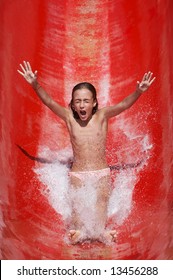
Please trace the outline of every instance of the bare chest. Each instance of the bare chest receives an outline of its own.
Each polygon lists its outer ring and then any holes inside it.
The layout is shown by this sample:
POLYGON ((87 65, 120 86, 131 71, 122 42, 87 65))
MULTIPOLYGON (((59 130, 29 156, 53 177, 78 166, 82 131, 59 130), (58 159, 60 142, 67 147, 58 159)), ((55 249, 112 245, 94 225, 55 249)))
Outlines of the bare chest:
POLYGON ((101 137, 101 126, 95 125, 89 125, 85 127, 79 127, 81 126, 74 124, 71 128, 70 135, 73 140, 78 141, 83 140, 87 141, 91 141, 101 137))
POLYGON ((107 133, 106 125, 100 122, 91 121, 86 125, 83 126, 74 120, 70 125, 70 127, 69 131, 72 142, 82 143, 86 143, 86 142, 91 144, 96 141, 97 142, 101 141, 102 142, 106 137, 106 131, 107 133))

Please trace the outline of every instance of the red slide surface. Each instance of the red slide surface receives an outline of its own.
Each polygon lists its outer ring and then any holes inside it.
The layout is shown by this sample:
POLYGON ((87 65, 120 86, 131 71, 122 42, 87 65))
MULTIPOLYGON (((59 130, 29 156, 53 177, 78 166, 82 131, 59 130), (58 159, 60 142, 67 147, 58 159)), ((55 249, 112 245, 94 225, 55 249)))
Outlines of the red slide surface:
POLYGON ((172 83, 173 47, 173 4, 172 0, 129 1, 125 0, 105 1, 98 0, 74 1, 41 0, 29 1, 10 1, 1 0, 0 9, 1 30, 0 35, 0 59, 1 71, 0 78, 1 96, 0 109, 1 115, 0 124, 1 142, 0 146, 1 188, 1 259, 172 259, 173 238, 172 220, 173 143, 172 139, 173 131, 172 83), (71 90, 76 83, 86 81, 93 83, 98 91, 99 107, 116 103, 135 90, 136 82, 141 79, 145 71, 151 70, 157 78, 148 92, 143 95, 131 108, 111 121, 109 127, 107 149, 108 161, 110 165, 127 166, 113 171, 115 189, 109 207, 109 222, 118 232, 116 245, 108 246, 103 244, 89 243, 75 246, 67 244, 64 238, 65 230, 63 217, 65 208, 63 198, 61 203, 59 197, 62 193, 59 188, 60 181, 56 165, 48 162, 64 152, 66 156, 70 143, 67 130, 63 122, 61 121, 41 103, 32 89, 17 72, 18 66, 24 60, 30 61, 33 69, 38 71, 38 78, 49 94, 61 104, 67 107, 71 97, 71 90))

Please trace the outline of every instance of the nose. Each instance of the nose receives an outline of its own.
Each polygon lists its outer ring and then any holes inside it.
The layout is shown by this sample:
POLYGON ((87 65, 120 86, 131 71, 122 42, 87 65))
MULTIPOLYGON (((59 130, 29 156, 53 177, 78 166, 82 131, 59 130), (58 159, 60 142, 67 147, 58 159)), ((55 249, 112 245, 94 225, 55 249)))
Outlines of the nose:
POLYGON ((80 108, 84 108, 84 102, 82 100, 80 103, 80 108))

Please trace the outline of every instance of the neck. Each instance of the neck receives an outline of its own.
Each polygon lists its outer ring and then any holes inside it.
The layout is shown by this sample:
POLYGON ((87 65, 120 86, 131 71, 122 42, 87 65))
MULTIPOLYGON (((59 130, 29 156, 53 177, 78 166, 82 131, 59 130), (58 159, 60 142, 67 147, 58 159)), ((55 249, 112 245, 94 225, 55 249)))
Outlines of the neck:
POLYGON ((78 119, 76 119, 76 120, 81 127, 83 127, 87 126, 87 125, 92 118, 93 116, 92 114, 88 119, 83 121, 84 120, 78 119))

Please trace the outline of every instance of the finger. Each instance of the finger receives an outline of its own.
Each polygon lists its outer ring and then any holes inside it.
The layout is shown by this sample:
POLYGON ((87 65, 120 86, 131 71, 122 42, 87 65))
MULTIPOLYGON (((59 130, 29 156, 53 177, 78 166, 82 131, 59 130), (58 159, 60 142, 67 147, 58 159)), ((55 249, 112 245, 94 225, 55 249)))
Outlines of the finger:
POLYGON ((152 75, 153 74, 149 71, 146 76, 146 80, 149 80, 151 77, 152 75))
POLYGON ((20 64, 20 66, 25 74, 26 71, 22 64, 20 64))
POLYGON ((142 80, 142 82, 137 81, 137 90, 140 90, 142 93, 143 89, 142 91, 143 85, 144 82, 142 80))
POLYGON ((140 81, 137 81, 137 88, 141 87, 140 86, 140 81))
POLYGON ((153 74, 150 70, 150 72, 148 72, 148 74, 147 78, 150 83, 151 78, 152 79, 153 74))
POLYGON ((156 78, 155 76, 149 83, 150 86, 154 81, 156 78))
POLYGON ((32 71, 32 70, 31 66, 29 62, 26 62, 27 64, 28 69, 31 71, 32 71))
POLYGON ((33 77, 37 79, 37 70, 33 73, 33 77))
POLYGON ((19 70, 16 71, 23 76, 24 76, 24 73, 19 70))
POLYGON ((148 73, 145 73, 142 79, 142 81, 146 80, 147 74, 148 73))
POLYGON ((28 66, 26 62, 27 61, 23 61, 23 62, 25 66, 26 71, 30 70, 28 68, 28 66))

